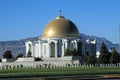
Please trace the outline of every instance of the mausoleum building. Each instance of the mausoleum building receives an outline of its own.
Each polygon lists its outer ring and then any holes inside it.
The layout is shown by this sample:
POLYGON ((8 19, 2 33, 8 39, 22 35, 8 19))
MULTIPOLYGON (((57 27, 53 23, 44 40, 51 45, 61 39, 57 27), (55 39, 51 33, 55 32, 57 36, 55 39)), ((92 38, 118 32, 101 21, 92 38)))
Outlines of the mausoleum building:
POLYGON ((30 52, 32 57, 37 57, 42 59, 43 60, 55 58, 53 59, 63 59, 68 56, 79 56, 82 60, 82 56, 83 58, 86 54, 95 55, 96 55, 96 40, 90 39, 83 41, 81 36, 80 35, 79 31, 77 27, 71 20, 67 19, 63 16, 60 15, 58 16, 54 19, 49 22, 45 27, 43 31, 42 36, 40 36, 38 41, 33 41, 35 42, 29 41, 28 40, 25 44, 26 48, 26 56, 28 56, 30 52))

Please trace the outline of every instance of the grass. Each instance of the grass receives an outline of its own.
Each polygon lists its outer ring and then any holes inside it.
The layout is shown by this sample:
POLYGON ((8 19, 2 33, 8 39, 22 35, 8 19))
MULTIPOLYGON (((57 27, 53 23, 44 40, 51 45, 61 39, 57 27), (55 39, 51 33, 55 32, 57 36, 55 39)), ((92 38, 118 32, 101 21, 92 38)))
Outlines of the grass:
POLYGON ((15 77, 33 77, 38 76, 42 77, 49 76, 63 76, 78 75, 95 75, 110 74, 116 74, 120 76, 119 73, 120 75, 120 66, 118 67, 100 67, 94 66, 96 67, 85 67, 71 68, 62 68, 48 69, 27 69, 15 70, 17 69, 11 70, 1 70, 0 73, 0 78, 15 77))

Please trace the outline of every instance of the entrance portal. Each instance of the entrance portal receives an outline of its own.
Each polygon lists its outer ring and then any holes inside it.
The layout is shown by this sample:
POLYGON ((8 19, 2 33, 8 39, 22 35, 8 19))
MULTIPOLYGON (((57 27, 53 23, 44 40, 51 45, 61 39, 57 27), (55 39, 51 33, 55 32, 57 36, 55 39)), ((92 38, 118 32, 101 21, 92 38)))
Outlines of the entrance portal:
POLYGON ((50 44, 50 57, 55 57, 55 44, 56 43, 52 42, 50 44))

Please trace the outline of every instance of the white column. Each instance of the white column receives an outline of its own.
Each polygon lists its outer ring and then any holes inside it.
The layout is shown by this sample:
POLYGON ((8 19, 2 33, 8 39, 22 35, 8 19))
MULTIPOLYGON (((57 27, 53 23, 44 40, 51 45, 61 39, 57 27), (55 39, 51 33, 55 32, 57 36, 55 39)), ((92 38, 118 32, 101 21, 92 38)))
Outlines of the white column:
POLYGON ((41 48, 42 46, 42 57, 44 58, 45 57, 44 52, 44 44, 43 42, 41 48))
POLYGON ((64 41, 62 41, 62 55, 60 56, 64 56, 65 50, 65 46, 64 48, 65 44, 64 46, 64 41))
POLYGON ((39 47, 38 43, 39 42, 35 43, 35 51, 34 55, 35 57, 39 57, 39 47))
POLYGON ((40 42, 38 40, 38 56, 40 59, 40 42))
POLYGON ((76 51, 78 50, 78 46, 76 45, 78 45, 77 41, 75 41, 76 51))
POLYGON ((34 56, 34 42, 31 46, 31 50, 30 50, 32 54, 30 55, 33 56, 34 56))
POLYGON ((48 57, 50 58, 51 51, 50 47, 50 43, 48 43, 48 57))
POLYGON ((43 57, 43 44, 41 40, 40 43, 40 57, 43 57))
POLYGON ((26 57, 29 49, 28 42, 25 42, 26 52, 26 57))
POLYGON ((40 39, 38 43, 39 47, 38 45, 39 50, 38 54, 39 52, 39 58, 43 57, 42 56, 42 46, 41 48, 42 45, 40 39))
POLYGON ((34 46, 34 52, 33 56, 36 57, 37 55, 37 49, 36 44, 38 43, 35 43, 34 46))
POLYGON ((57 43, 55 43, 55 58, 57 58, 57 43))
POLYGON ((45 42, 42 46, 43 48, 42 53, 44 58, 47 58, 48 56, 48 46, 45 42))

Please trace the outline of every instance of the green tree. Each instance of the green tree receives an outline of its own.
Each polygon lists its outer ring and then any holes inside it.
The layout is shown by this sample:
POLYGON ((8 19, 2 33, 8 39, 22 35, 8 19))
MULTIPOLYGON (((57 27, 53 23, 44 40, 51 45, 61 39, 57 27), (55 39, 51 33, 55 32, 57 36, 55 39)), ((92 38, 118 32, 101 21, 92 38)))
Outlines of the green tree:
POLYGON ((65 54, 65 56, 76 56, 77 55, 77 51, 75 49, 69 50, 71 49, 66 49, 65 54))
POLYGON ((111 50, 111 55, 112 53, 110 61, 113 65, 114 64, 119 63, 120 61, 120 56, 116 50, 114 46, 111 50))
POLYGON ((17 56, 17 58, 25 56, 21 53, 20 52, 17 56))
POLYGON ((30 50, 29 50, 27 54, 27 57, 32 57, 32 54, 30 50))
POLYGON ((10 59, 12 58, 12 52, 9 50, 8 50, 4 52, 3 57, 3 58, 10 59))
POLYGON ((102 42, 100 50, 100 55, 98 59, 98 62, 103 64, 107 64, 110 63, 110 53, 107 48, 104 42, 102 42))
POLYGON ((85 63, 88 64, 95 64, 97 61, 96 57, 93 55, 86 55, 85 59, 85 63))

